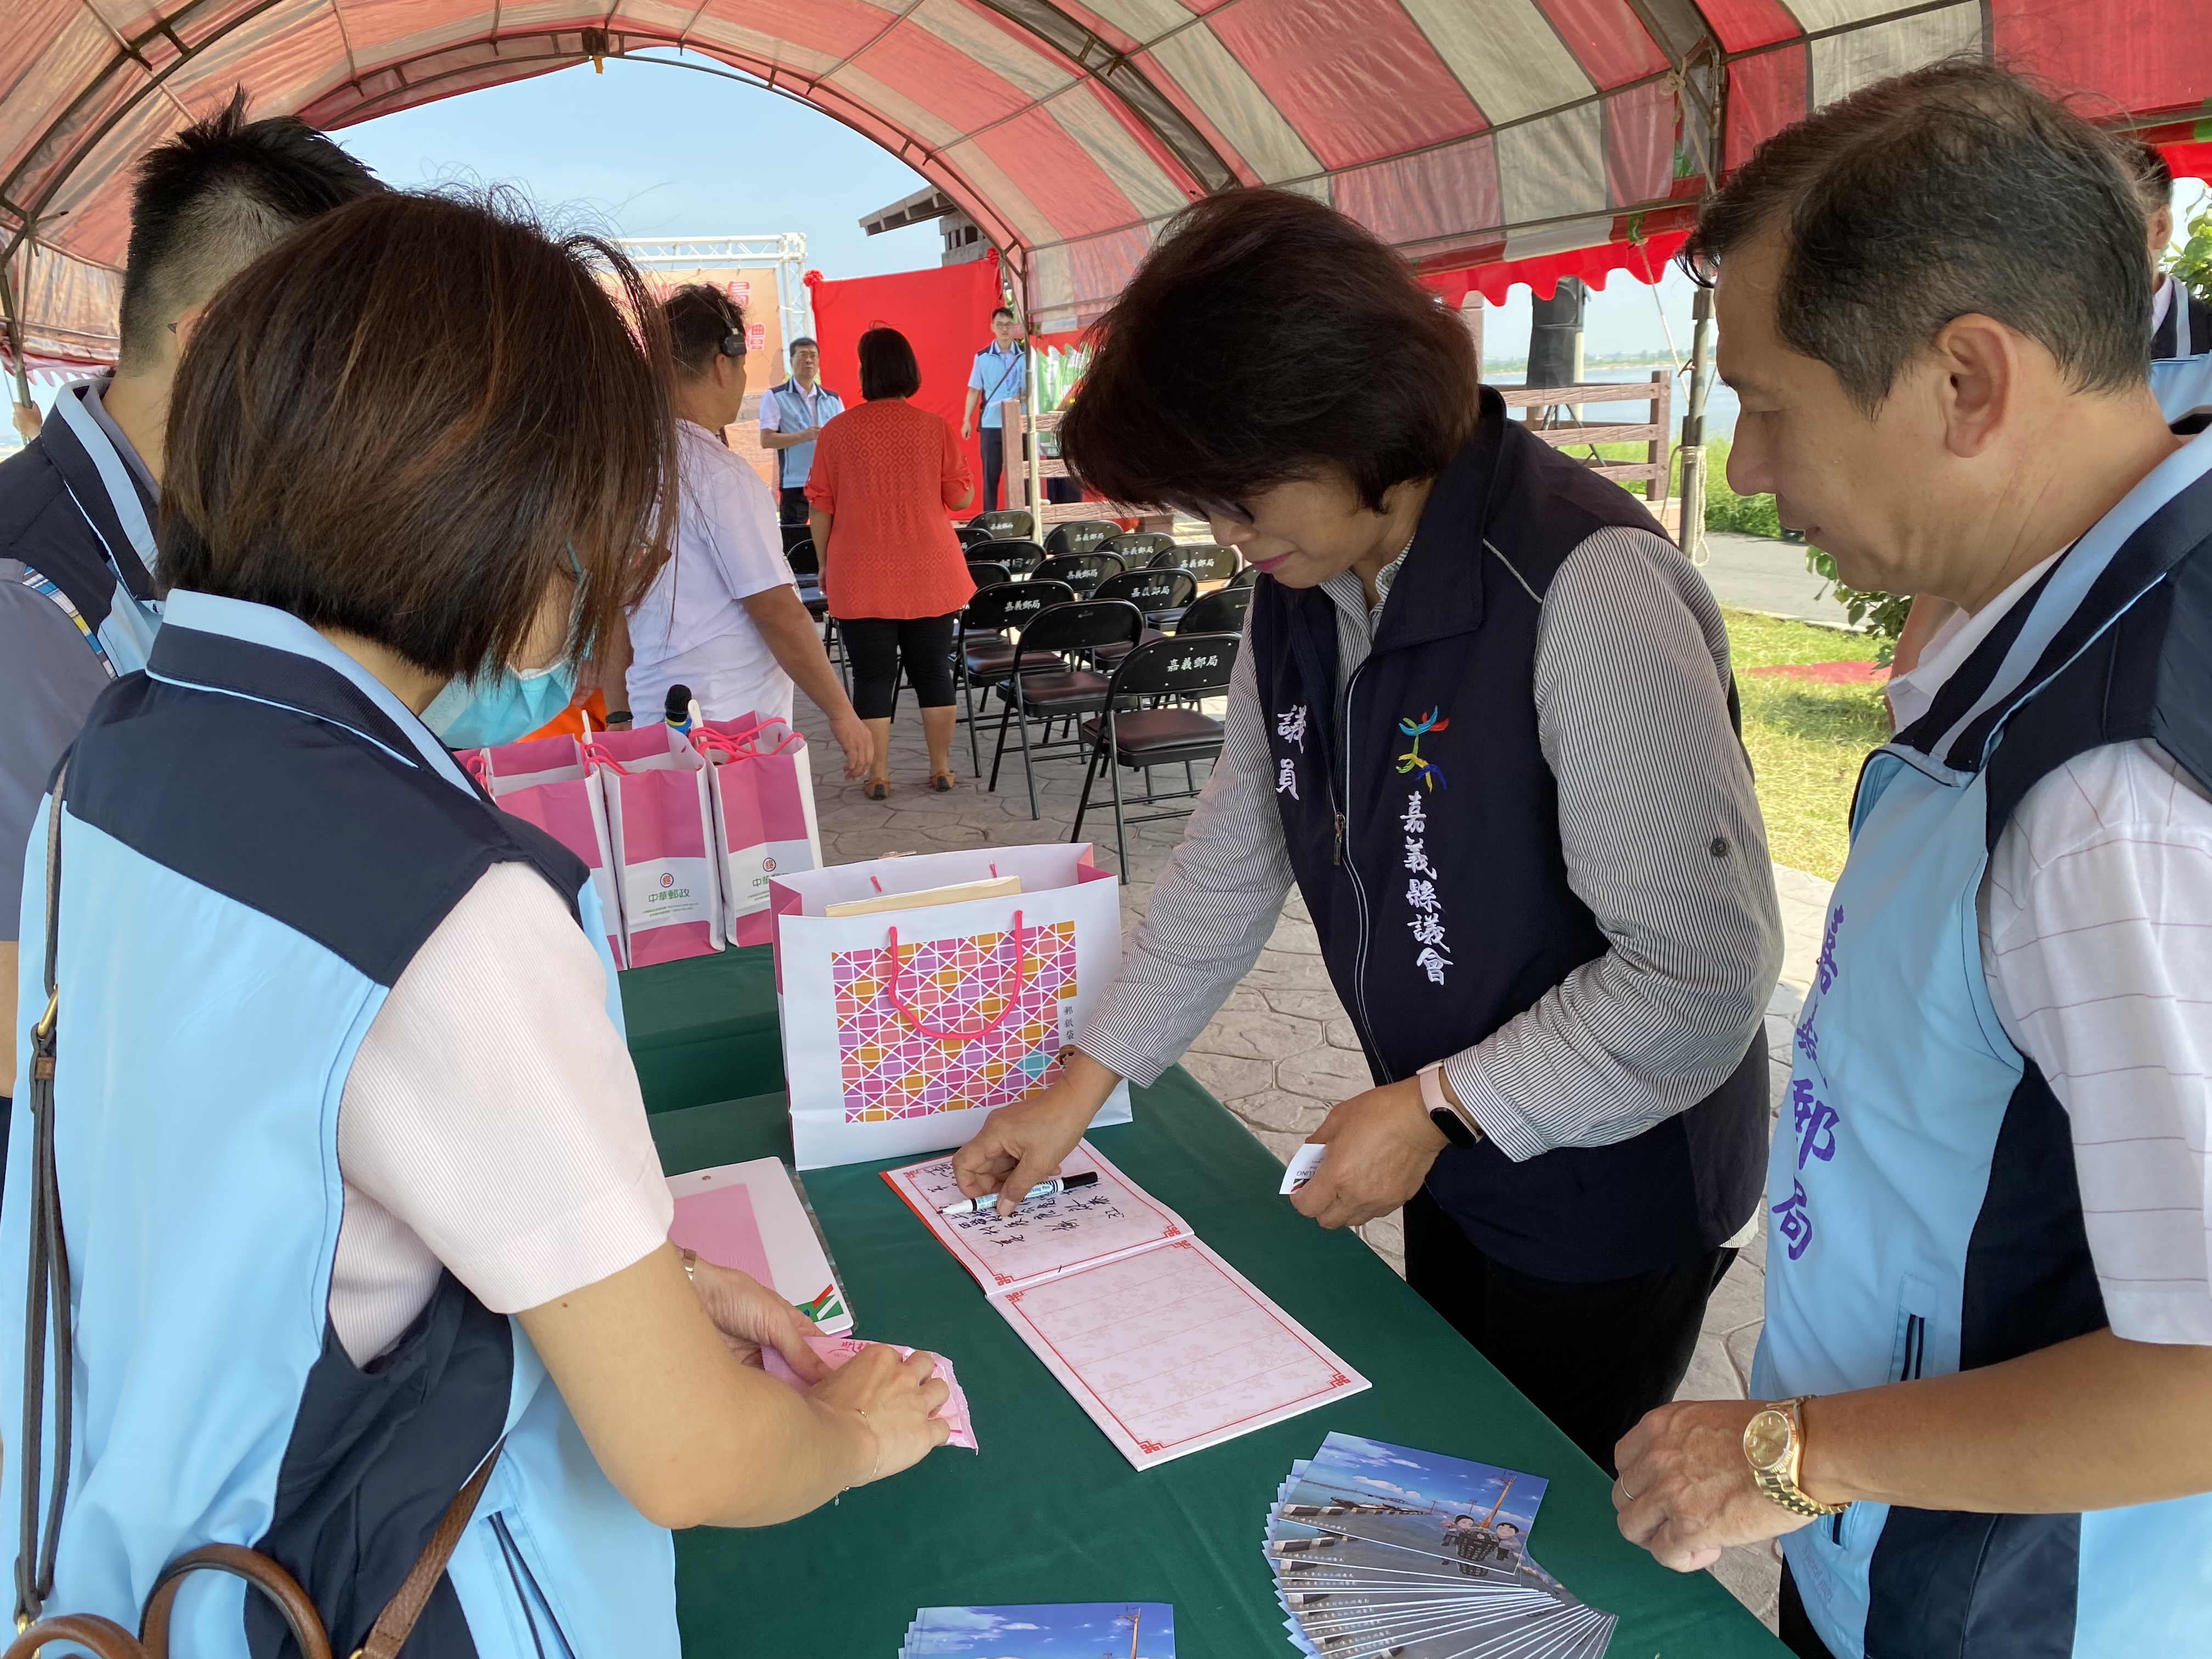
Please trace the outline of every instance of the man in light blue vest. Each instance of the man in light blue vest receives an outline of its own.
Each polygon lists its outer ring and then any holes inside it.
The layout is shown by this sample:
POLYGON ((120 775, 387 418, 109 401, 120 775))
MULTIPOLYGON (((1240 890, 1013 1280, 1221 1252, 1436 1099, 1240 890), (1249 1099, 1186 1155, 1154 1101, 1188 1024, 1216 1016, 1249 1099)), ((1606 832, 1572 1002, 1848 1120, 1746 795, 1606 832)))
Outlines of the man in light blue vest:
POLYGON ((1943 596, 1960 610, 1890 691, 1899 732, 1866 766, 1769 1162, 1766 1320, 1747 1401, 1676 1403, 1651 1413, 1619 1447, 1622 1532, 1680 1570, 1708 1565, 1725 1547, 1783 1536, 1782 1635, 1808 1659, 2212 1655, 2212 1167, 2207 1138, 2212 984, 2212 441, 2175 439, 2146 385, 2150 298, 2142 280, 2142 218, 2123 157, 2081 119, 1991 66, 1954 63, 1875 84, 1771 138, 1704 211, 1688 258, 1717 281, 1721 372, 1741 398, 1730 483, 1764 493, 1859 586, 1943 596))
POLYGON ((785 525, 805 525, 809 516, 805 491, 820 428, 845 408, 841 395, 818 383, 820 349, 813 338, 801 336, 792 342, 789 352, 791 374, 787 380, 770 387, 762 397, 759 408, 759 429, 762 446, 778 454, 779 519, 785 525))

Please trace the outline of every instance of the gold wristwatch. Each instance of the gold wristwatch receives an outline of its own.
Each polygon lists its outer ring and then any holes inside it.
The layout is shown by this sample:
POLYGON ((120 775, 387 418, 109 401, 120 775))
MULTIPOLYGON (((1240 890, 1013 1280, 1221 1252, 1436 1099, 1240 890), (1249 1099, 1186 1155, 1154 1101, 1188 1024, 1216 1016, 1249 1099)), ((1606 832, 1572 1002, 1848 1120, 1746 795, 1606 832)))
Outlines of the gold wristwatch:
POLYGON ((1804 1439, 1801 1406, 1813 1395, 1803 1395, 1776 1402, 1754 1414, 1745 1427, 1742 1444, 1759 1491, 1773 1503, 1796 1514, 1808 1516, 1826 1516, 1840 1513, 1848 1504, 1824 1504, 1813 1500, 1797 1483, 1804 1439))

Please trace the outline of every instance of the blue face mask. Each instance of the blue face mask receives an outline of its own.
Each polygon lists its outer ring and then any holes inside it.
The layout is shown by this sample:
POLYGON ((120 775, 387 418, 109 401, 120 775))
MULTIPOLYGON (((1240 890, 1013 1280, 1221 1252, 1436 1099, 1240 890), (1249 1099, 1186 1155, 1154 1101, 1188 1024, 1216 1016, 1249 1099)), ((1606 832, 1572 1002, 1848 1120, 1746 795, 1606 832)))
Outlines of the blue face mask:
POLYGON ((422 720, 442 741, 455 750, 495 746, 520 739, 560 714, 573 699, 578 672, 574 661, 564 659, 547 668, 521 672, 502 663, 494 673, 452 680, 424 711, 422 720))

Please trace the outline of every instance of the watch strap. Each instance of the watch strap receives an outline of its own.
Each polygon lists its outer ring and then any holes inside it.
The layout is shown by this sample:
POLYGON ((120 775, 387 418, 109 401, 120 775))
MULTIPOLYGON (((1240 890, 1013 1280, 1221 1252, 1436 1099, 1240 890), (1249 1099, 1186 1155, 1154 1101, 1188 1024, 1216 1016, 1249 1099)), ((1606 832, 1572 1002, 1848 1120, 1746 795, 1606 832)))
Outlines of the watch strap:
POLYGON ((1417 1077, 1425 1109, 1451 1145, 1463 1150, 1474 1147, 1481 1138, 1480 1130, 1452 1104, 1443 1088, 1441 1073, 1443 1062, 1439 1060, 1421 1067, 1417 1077))
POLYGON ((1763 1469, 1753 1465, 1755 1482, 1762 1494, 1777 1505, 1798 1515, 1812 1517, 1833 1516, 1850 1506, 1847 1504, 1826 1504, 1811 1498, 1797 1482, 1805 1436, 1801 1407, 1813 1395, 1801 1395, 1772 1403, 1767 1409, 1787 1414, 1792 1426, 1789 1454, 1774 1468, 1763 1469))

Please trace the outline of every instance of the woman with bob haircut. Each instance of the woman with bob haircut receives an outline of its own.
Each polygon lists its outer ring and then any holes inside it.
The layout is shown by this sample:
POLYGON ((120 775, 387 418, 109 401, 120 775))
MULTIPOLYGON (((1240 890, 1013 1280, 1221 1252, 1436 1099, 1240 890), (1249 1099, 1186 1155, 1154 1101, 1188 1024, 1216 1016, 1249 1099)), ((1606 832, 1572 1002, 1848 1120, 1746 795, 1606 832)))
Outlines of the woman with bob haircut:
MULTIPOLYGON (((157 1571, 210 1542, 256 1548, 299 1580, 340 1654, 358 1650, 419 1559, 434 1577, 409 1652, 677 1656, 670 1527, 774 1523, 912 1463, 946 1437, 930 1358, 878 1347, 830 1376, 805 1345, 805 1320, 757 1285, 670 1246, 671 1205, 625 1045, 600 917, 581 861, 485 799, 417 717, 450 680, 493 661, 527 671, 587 653, 659 568, 653 525, 674 447, 665 342, 651 295, 605 243, 550 240, 510 210, 392 193, 327 214, 250 265, 209 307, 184 356, 170 418, 158 575, 168 608, 147 671, 109 687, 64 764, 34 836, 24 960, 58 970, 52 1098, 16 1115, 0 1249, 0 1328, 22 1320, 34 1185, 55 1195, 74 1307, 74 1388, 57 1359, 44 1399, 75 1398, 51 1571, 18 1611, 103 1615, 133 1629, 157 1571), (812 1385, 796 1392, 744 1362, 773 1344, 812 1385), (427 1548, 449 1510, 459 1533, 441 1578, 427 1548), (642 341, 594 279, 594 258, 614 270, 642 341)), ((181 1652, 273 1651, 285 1638, 270 1602, 192 1580, 178 1607, 181 1652)), ((17 1438, 27 1379, 11 1366, 0 1387, 14 1476, 40 1487, 39 1431, 17 1438)), ((18 1024, 49 1010, 46 984, 27 974, 18 1024)), ((0 1548, 24 1543, 9 1501, 0 1548)))
POLYGON ((873 763, 863 789, 871 800, 889 798, 889 733, 902 664, 920 703, 933 790, 944 793, 955 786, 949 752, 956 719, 951 662, 957 614, 975 589, 947 514, 973 501, 973 476, 947 421, 907 401, 920 390, 921 374, 911 345, 897 330, 878 325, 860 336, 858 356, 863 404, 835 416, 822 429, 806 487, 812 536, 822 565, 825 597, 846 641, 854 676, 852 702, 874 737, 873 763))
POLYGON ((1354 222, 1302 195, 1251 189, 1211 198, 1181 216, 1097 329, 1095 357, 1060 429, 1070 465, 1111 498, 1193 511, 1261 571, 1231 692, 1223 754, 1098 1011, 1054 1085, 994 1115, 955 1162, 965 1191, 1019 1193, 1066 1157, 1119 1077, 1148 1085, 1182 1054, 1253 964, 1295 884, 1376 1085, 1334 1107, 1311 1136, 1328 1151, 1294 1205, 1327 1227, 1356 1226, 1404 1206, 1407 1280, 1597 1462, 1609 1468, 1616 1441, 1684 1376, 1708 1297, 1759 1216, 1769 1115, 1761 1018, 1779 969, 1781 931, 1751 773, 1731 724, 1728 639, 1710 592, 1637 500, 1530 436, 1480 380, 1468 332, 1390 251, 1354 222))

